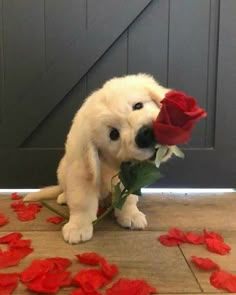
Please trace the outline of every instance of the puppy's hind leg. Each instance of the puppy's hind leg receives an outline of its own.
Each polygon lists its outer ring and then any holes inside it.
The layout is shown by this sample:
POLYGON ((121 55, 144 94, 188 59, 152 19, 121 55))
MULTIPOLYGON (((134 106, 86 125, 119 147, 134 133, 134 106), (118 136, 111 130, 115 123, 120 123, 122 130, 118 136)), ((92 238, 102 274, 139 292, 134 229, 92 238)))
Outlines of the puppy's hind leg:
POLYGON ((137 208, 138 196, 132 194, 127 197, 127 198, 121 210, 117 209, 115 209, 115 215, 117 219, 117 222, 123 227, 134 229, 144 229, 147 225, 147 223, 145 215, 137 208))

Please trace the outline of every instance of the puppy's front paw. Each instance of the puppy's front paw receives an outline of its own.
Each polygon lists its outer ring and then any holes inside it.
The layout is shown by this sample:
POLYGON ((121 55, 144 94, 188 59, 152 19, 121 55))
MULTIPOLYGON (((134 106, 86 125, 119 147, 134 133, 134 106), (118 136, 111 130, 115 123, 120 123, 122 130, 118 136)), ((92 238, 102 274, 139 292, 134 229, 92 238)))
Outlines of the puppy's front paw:
POLYGON ((65 224, 62 230, 64 240, 70 244, 77 244, 81 242, 84 242, 91 239, 93 235, 93 228, 92 224, 90 224, 84 225, 80 227, 74 223, 68 222, 69 223, 65 224))
POLYGON ((116 214, 117 220, 119 224, 123 227, 134 229, 144 229, 147 225, 147 221, 145 215, 140 211, 136 210, 133 212, 127 213, 129 212, 124 212, 120 211, 120 213, 117 208, 116 214))

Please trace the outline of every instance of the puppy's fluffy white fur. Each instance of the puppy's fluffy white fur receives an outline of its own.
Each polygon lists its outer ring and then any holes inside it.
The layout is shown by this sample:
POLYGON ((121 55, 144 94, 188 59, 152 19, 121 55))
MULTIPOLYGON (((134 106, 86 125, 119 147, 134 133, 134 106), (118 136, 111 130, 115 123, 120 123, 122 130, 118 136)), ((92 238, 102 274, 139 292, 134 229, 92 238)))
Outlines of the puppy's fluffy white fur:
MULTIPOLYGON (((111 179, 118 171, 122 161, 137 160, 148 160, 154 153, 154 148, 139 148, 134 140, 139 129, 143 126, 151 125, 159 113, 160 101, 169 90, 158 84, 151 76, 144 74, 137 74, 112 79, 104 84, 102 88, 96 91, 89 96, 77 113, 74 119, 66 141, 65 154, 60 163, 57 171, 58 185, 41 189, 39 192, 27 195, 23 200, 28 201, 35 201, 57 197, 59 203, 67 203, 70 211, 70 217, 68 223, 63 226, 63 235, 66 242, 74 244, 91 239, 93 234, 92 221, 96 220, 96 214, 100 200, 107 197, 110 192, 111 179), (120 137, 116 140, 111 140, 109 135, 113 127, 119 131, 120 137), (133 106, 140 101, 144 107, 138 110, 133 110, 133 106)), ((119 224, 125 227, 136 229, 144 229, 147 224, 145 216, 137 207, 138 197, 130 194, 121 210, 115 210, 115 215, 119 224)))

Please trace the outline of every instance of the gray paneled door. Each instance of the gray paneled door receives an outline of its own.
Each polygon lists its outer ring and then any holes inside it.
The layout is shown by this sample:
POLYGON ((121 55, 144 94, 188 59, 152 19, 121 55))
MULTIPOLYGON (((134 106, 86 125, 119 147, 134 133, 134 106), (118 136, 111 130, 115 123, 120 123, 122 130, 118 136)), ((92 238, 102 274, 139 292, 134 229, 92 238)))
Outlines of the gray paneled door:
POLYGON ((35 187, 56 183, 55 173, 58 162, 63 153, 64 142, 71 123, 72 118, 86 96, 109 78, 130 73, 145 72, 152 73, 163 85, 183 90, 197 98, 200 105, 208 110, 208 118, 199 124, 190 143, 186 148, 186 157, 184 161, 174 159, 164 166, 164 173, 168 176, 162 180, 161 186, 186 187, 232 187, 236 181, 236 170, 235 166, 236 154, 236 135, 232 126, 236 126, 234 88, 236 84, 236 20, 235 16, 236 0, 98 0, 0 0, 0 130, 0 187, 35 187))

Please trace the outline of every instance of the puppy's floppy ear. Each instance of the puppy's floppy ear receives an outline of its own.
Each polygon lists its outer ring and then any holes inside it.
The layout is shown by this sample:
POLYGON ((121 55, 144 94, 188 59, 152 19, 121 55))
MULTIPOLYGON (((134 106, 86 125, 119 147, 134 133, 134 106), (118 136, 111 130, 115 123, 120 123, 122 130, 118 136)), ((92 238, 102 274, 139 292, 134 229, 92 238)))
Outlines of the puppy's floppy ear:
POLYGON ((164 98, 166 93, 170 91, 171 89, 166 88, 160 85, 152 76, 145 74, 138 74, 144 79, 145 83, 145 87, 148 91, 152 99, 159 107, 161 106, 160 101, 164 98))
POLYGON ((95 146, 92 142, 88 142, 84 156, 83 161, 84 165, 85 173, 87 180, 91 181, 95 184, 98 184, 100 181, 100 161, 97 148, 95 146))

